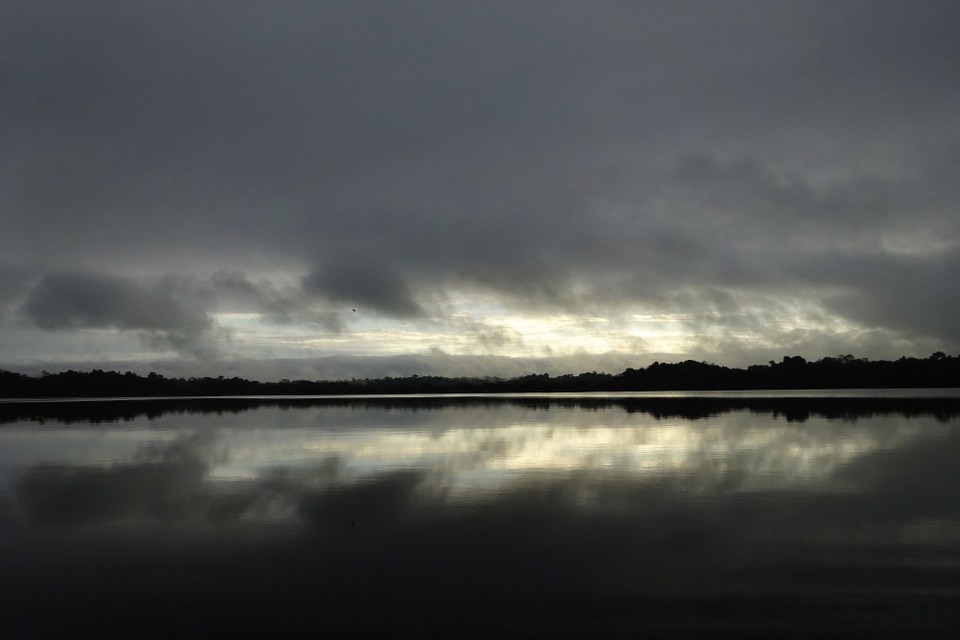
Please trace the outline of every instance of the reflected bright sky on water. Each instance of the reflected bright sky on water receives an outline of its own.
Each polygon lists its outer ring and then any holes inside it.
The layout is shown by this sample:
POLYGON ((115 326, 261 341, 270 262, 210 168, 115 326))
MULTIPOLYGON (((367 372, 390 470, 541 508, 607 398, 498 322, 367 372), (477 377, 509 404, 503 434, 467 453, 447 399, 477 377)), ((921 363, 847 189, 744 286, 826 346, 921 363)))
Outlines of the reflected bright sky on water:
POLYGON ((423 496, 440 501, 488 500, 525 482, 561 480, 575 475, 579 482, 635 484, 669 482, 691 494, 792 490, 854 492, 868 489, 839 471, 864 457, 955 435, 957 426, 928 416, 883 415, 842 422, 813 415, 799 424, 771 414, 737 411, 695 420, 629 413, 616 406, 599 410, 547 404, 536 408, 509 405, 461 406, 454 404, 437 409, 331 407, 299 410, 269 406, 233 414, 168 414, 111 424, 16 423, 0 428, 0 483, 9 497, 30 470, 106 468, 167 462, 175 455, 202 464, 204 489, 220 493, 255 491, 259 482, 282 475, 315 490, 375 481, 379 475, 412 469, 421 475, 423 496))
POLYGON ((821 635, 850 614, 864 635, 957 627, 960 601, 960 421, 949 413, 847 412, 843 418, 741 409, 681 417, 567 399, 532 403, 451 401, 433 405, 370 402, 294 407, 269 404, 233 411, 135 411, 115 423, 52 419, 7 422, 0 427, 0 609, 16 630, 39 629, 46 636, 66 633, 79 618, 95 636, 105 618, 134 633, 144 611, 179 624, 221 632, 224 616, 251 615, 274 626, 282 619, 299 634, 321 615, 340 631, 370 624, 385 612, 436 630, 469 621, 478 629, 511 628, 519 619, 548 635, 559 629, 594 630, 616 606, 619 632, 656 628, 800 630, 821 635))

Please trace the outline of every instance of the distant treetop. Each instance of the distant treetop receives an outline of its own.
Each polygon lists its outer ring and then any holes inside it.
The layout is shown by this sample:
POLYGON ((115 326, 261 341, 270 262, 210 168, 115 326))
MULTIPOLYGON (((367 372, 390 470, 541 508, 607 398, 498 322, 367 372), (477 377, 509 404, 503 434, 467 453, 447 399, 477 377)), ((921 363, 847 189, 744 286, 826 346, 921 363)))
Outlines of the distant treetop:
POLYGON ((43 372, 37 376, 0 370, 0 397, 13 398, 46 397, 99 397, 364 394, 625 391, 735 389, 892 388, 960 387, 960 358, 938 351, 923 359, 902 357, 894 361, 873 361, 848 354, 824 358, 811 362, 798 355, 784 356, 780 362, 751 365, 744 370, 690 359, 675 364, 655 362, 645 368, 628 368, 618 374, 592 371, 554 376, 543 373, 510 378, 446 377, 414 374, 409 376, 328 381, 282 379, 277 382, 258 382, 237 377, 167 378, 155 371, 143 376, 133 373, 94 369, 88 372, 70 370, 58 373, 43 372))

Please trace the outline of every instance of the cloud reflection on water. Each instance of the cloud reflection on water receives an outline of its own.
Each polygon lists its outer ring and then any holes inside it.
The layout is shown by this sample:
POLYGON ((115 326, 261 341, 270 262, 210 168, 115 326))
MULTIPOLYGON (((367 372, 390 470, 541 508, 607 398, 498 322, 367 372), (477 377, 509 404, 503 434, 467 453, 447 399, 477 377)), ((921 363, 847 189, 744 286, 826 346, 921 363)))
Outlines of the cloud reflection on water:
POLYGON ((451 505, 502 499, 505 494, 531 484, 576 482, 579 507, 606 500, 596 487, 668 486, 689 496, 784 491, 811 492, 861 492, 873 490, 869 480, 848 470, 878 452, 892 456, 915 441, 930 442, 950 436, 953 426, 927 417, 905 420, 893 414, 847 424, 814 417, 801 426, 767 416, 738 411, 698 421, 654 420, 613 410, 583 411, 567 408, 547 412, 503 406, 499 411, 457 409, 418 413, 386 412, 368 415, 369 426, 302 425, 318 415, 314 411, 274 413, 266 421, 258 411, 231 417, 229 423, 193 418, 200 426, 172 425, 152 429, 122 428, 6 428, 0 432, 4 452, 4 483, 36 524, 143 517, 218 522, 228 520, 296 523, 302 515, 296 507, 305 497, 377 483, 381 477, 404 472, 415 473, 419 479, 412 489, 420 501, 451 505), (71 496, 84 496, 79 506, 71 503, 71 496))
MULTIPOLYGON (((168 632, 174 624, 222 630, 223 620, 266 619, 273 629, 301 632, 319 617, 338 631, 372 628, 378 616, 456 632, 467 619, 479 629, 508 629, 521 622, 545 633, 615 624, 620 631, 659 625, 708 625, 716 617, 790 628, 791 619, 809 632, 836 628, 831 607, 867 609, 870 630, 894 628, 906 618, 887 612, 884 598, 922 592, 950 599, 960 574, 960 486, 952 478, 960 460, 958 425, 931 417, 875 416, 853 423, 814 418, 800 425, 767 415, 737 412, 697 421, 661 420, 620 411, 552 407, 549 412, 501 406, 501 410, 358 413, 349 427, 322 411, 268 412, 198 417, 153 428, 47 427, 3 428, 6 493, 0 504, 0 614, 55 636, 79 620, 100 632, 98 619, 118 617, 127 632, 140 623, 137 611, 148 611, 168 632), (704 598, 724 603, 706 614, 699 607, 704 598), (150 434, 134 451, 128 444, 133 433, 150 434), (770 612, 760 603, 782 597, 770 612)), ((955 617, 930 618, 925 599, 909 624, 955 624, 955 617)))

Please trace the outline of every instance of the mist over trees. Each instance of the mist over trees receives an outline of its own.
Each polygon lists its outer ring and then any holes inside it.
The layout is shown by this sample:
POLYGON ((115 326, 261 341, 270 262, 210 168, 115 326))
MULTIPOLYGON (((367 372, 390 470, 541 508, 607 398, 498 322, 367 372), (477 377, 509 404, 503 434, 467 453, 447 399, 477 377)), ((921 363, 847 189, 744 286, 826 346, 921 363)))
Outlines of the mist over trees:
POLYGON ((288 395, 559 392, 701 390, 887 388, 960 387, 960 357, 937 352, 924 359, 903 357, 894 361, 874 361, 845 354, 809 362, 800 356, 786 356, 779 362, 752 365, 744 369, 690 360, 674 363, 655 362, 644 368, 628 368, 617 375, 595 371, 564 375, 532 374, 508 379, 428 376, 385 377, 329 381, 289 380, 262 382, 240 378, 210 377, 168 378, 156 373, 146 375, 97 369, 87 372, 72 370, 35 376, 0 370, 0 397, 92 397, 288 395))

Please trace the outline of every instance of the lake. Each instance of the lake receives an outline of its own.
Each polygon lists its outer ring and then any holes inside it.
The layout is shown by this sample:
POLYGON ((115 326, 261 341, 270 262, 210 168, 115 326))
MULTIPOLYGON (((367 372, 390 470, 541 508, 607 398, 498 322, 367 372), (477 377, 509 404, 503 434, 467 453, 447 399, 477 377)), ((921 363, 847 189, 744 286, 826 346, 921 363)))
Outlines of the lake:
POLYGON ((955 390, 896 392, 607 394, 528 396, 155 399, 0 403, 0 631, 6 637, 198 637, 243 632, 270 636, 374 633, 469 636, 707 636, 957 637, 960 621, 960 397, 955 390))

